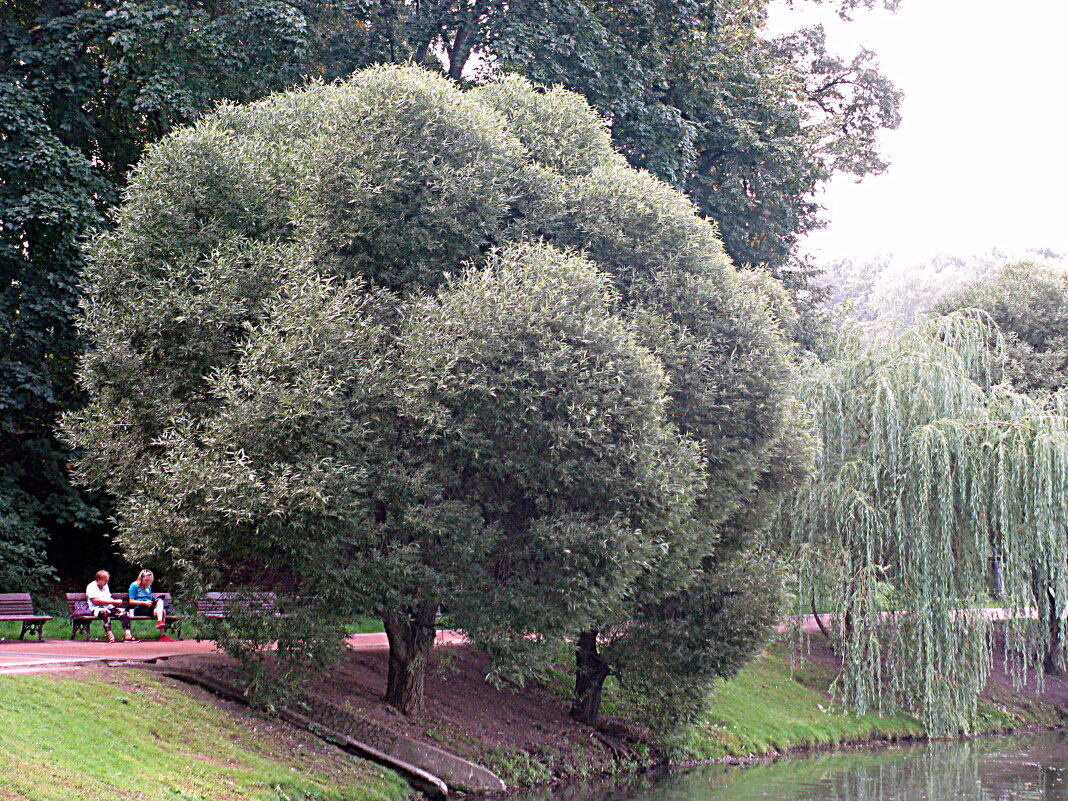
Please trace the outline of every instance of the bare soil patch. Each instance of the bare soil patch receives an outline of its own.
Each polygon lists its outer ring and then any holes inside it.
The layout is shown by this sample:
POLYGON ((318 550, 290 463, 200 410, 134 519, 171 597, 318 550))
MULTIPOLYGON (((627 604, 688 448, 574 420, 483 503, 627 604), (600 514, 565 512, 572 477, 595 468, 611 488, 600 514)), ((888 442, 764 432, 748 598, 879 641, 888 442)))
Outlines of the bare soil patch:
MULTIPOLYGON (((384 650, 349 651, 328 675, 304 688, 309 699, 324 701, 407 736, 436 745, 497 772, 510 785, 538 784, 566 778, 607 775, 619 769, 619 759, 631 756, 619 739, 570 720, 565 700, 537 686, 496 688, 485 679, 489 666, 487 658, 471 646, 462 645, 437 650, 427 675, 425 712, 407 717, 381 701, 386 684, 388 653, 384 650)), ((232 663, 223 655, 175 657, 168 664, 216 675, 231 674, 232 663)))

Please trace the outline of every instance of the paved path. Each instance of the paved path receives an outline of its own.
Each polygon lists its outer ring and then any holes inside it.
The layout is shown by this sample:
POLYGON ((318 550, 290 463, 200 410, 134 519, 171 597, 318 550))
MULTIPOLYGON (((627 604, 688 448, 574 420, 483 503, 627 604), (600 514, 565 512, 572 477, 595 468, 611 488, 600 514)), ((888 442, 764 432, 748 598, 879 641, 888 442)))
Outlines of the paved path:
MULTIPOLYGON (((148 662, 164 658, 217 652, 213 641, 182 640, 170 642, 147 640, 134 643, 121 643, 111 644, 101 641, 74 641, 67 639, 47 639, 43 642, 0 639, 0 674, 42 672, 73 668, 81 664, 96 663, 148 662)), ((389 648, 385 633, 353 634, 346 639, 349 647, 359 650, 373 650, 389 648)), ((461 633, 453 631, 439 631, 436 640, 438 646, 456 645, 465 641, 461 633)))

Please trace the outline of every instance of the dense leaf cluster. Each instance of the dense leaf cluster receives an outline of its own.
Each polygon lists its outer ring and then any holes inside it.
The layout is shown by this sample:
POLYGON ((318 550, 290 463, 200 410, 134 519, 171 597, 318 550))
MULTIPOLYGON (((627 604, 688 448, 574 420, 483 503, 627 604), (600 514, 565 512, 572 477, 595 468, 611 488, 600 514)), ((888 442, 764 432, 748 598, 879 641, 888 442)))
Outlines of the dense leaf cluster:
POLYGON ((789 357, 773 311, 790 306, 774 283, 743 279, 733 268, 711 226, 682 195, 613 154, 604 124, 582 99, 561 89, 545 93, 514 77, 463 93, 445 78, 414 68, 376 68, 341 83, 281 94, 248 106, 227 105, 158 143, 134 174, 115 230, 97 241, 89 273, 83 326, 93 345, 80 371, 90 404, 65 419, 69 438, 84 450, 81 477, 118 498, 119 536, 128 555, 165 564, 189 592, 223 586, 270 588, 310 609, 322 625, 296 639, 288 619, 219 633, 236 649, 282 637, 284 655, 317 660, 339 642, 335 627, 358 609, 382 615, 391 644, 390 699, 407 710, 421 704, 422 672, 439 604, 497 657, 501 672, 523 677, 567 638, 582 634, 605 671, 638 688, 659 685, 667 701, 692 700, 714 677, 738 668, 775 610, 775 560, 746 558, 771 505, 802 468, 805 459, 788 400, 789 357), (644 656, 653 636, 665 647, 659 663, 644 656))
POLYGON ((940 299, 933 310, 937 315, 968 308, 981 309, 989 315, 1006 337, 1006 376, 1017 388, 1038 398, 1065 388, 1068 384, 1068 272, 1060 264, 1035 261, 1022 261, 1007 264, 984 281, 978 281, 940 299))
MULTIPOLYGON (((139 158, 144 146, 209 109, 220 98, 248 100, 292 83, 303 74, 312 45, 308 20, 296 5, 275 0, 207 4, 150 0, 104 2, 7 0, 0 4, 0 414, 1 497, 24 524, 48 532, 50 561, 67 576, 92 574, 100 560, 113 557, 103 539, 99 502, 72 490, 65 466, 68 455, 52 434, 57 414, 81 401, 72 372, 82 345, 74 329, 83 242, 117 201, 128 170, 139 158)), ((35 582, 4 587, 25 590, 35 582)))

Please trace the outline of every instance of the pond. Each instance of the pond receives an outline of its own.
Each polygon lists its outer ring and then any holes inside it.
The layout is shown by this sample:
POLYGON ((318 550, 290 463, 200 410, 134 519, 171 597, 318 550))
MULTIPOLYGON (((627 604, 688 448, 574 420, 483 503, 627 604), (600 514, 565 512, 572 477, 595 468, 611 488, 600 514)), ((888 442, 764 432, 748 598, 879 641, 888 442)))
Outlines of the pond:
POLYGON ((668 771, 634 780, 572 786, 558 790, 527 793, 514 798, 519 801, 635 801, 1068 801, 1068 733, 1044 733, 849 751, 826 752, 737 767, 714 765, 668 771))

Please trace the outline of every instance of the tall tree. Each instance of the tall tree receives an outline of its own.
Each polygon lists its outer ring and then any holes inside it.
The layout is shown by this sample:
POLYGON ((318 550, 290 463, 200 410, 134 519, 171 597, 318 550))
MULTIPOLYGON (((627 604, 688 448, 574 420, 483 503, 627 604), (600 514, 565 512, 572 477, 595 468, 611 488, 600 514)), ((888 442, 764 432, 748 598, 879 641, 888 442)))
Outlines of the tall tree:
MULTIPOLYGON (((971 310, 932 319, 887 342, 867 346, 846 342, 835 360, 811 364, 802 386, 802 402, 812 410, 821 447, 816 476, 784 505, 782 524, 794 539, 803 581, 799 601, 805 606, 812 592, 822 592, 838 615, 832 633, 845 661, 844 686, 847 697, 860 708, 904 706, 922 713, 933 737, 970 729, 991 661, 990 618, 975 608, 987 596, 990 558, 1003 554, 1009 637, 1008 652, 1020 678, 1054 646, 1062 659, 1064 643, 1052 643, 1049 629, 1030 620, 1035 565, 1047 565, 1051 597, 1062 597, 1068 586, 1068 494, 1064 492, 1068 463, 1068 419, 1063 395, 1038 403, 998 383, 1003 350, 1000 334, 987 316, 971 310)), ((1038 598, 1041 621, 1048 619, 1050 601, 1038 598)))
MULTIPOLYGON (((439 603, 475 634, 500 641, 594 633, 625 611, 686 591, 738 550, 721 547, 718 526, 758 507, 788 406, 789 359, 761 294, 738 277, 708 224, 681 194, 625 164, 612 150, 605 124, 579 96, 561 89, 544 93, 515 78, 465 93, 443 77, 412 68, 378 68, 359 73, 349 82, 278 95, 247 107, 227 106, 164 139, 138 168, 116 230, 98 241, 91 266, 85 325, 93 343, 82 373, 91 404, 66 419, 70 438, 85 450, 83 477, 116 496, 122 543, 130 554, 158 557, 181 571, 190 589, 231 581, 313 599, 329 621, 358 603, 381 614, 392 645, 387 699, 406 711, 417 711, 439 603)), ((286 620, 244 629, 251 647, 285 633, 286 620)), ((747 589, 720 581, 723 595, 747 589)))
MULTIPOLYGON (((993 319, 1006 339, 1006 377, 1015 387, 1031 396, 1039 403, 1046 403, 1046 396, 1068 388, 1068 270, 1062 264, 1024 261, 1007 264, 989 280, 976 282, 945 297, 936 304, 934 312, 942 315, 966 308, 981 309, 993 319)), ((1057 548, 1050 554, 1037 554, 1032 564, 1032 584, 1035 602, 1048 626, 1048 643, 1044 651, 1043 666, 1047 674, 1063 671, 1065 596, 1057 594, 1058 576, 1065 566, 1055 563, 1057 548)), ((999 552, 995 557, 999 565, 1005 560, 999 552)))
MULTIPOLYGON (((2 443, 23 515, 50 533, 53 560, 69 553, 62 571, 84 570, 86 537, 70 527, 89 525, 100 515, 68 485, 64 451, 49 435, 51 423, 77 396, 66 369, 79 346, 70 322, 76 298, 77 245, 119 199, 128 172, 146 147, 178 125, 190 123, 220 100, 249 101, 312 76, 342 77, 367 64, 413 62, 440 68, 456 81, 481 80, 500 68, 519 71, 544 84, 560 83, 584 94, 610 122, 614 142, 629 160, 689 193, 702 213, 718 221, 729 254, 739 263, 767 263, 796 290, 809 288, 810 268, 786 260, 798 235, 819 223, 811 192, 836 169, 860 175, 882 169, 874 145, 877 128, 896 125, 897 91, 876 71, 871 53, 843 60, 827 52, 818 28, 773 40, 762 33, 767 1, 607 6, 584 2, 545 3, 541 0, 356 4, 325 0, 225 0, 208 4, 186 0, 52 0, 4 0, 0 22, 0 76, 6 148, 32 139, 64 150, 37 156, 48 180, 23 190, 26 162, 4 160, 4 243, 14 255, 28 248, 35 265, 32 289, 13 267, 1 279, 9 336, 50 342, 50 361, 20 344, 0 377, 7 395, 34 396, 33 407, 9 406, 13 431, 2 443), (62 210, 40 202, 46 194, 61 201, 62 210)), ((795 336, 804 341, 813 334, 813 323, 806 315, 795 336)), ((795 301, 811 306, 814 294, 795 292, 795 301)), ((844 2, 846 9, 869 3, 844 2)))
POLYGON ((35 531, 35 554, 48 541, 49 560, 67 576, 82 573, 110 555, 97 502, 72 489, 66 469, 68 454, 51 434, 58 414, 81 401, 72 374, 81 345, 73 326, 84 240, 92 229, 103 225, 142 149, 177 125, 188 123, 221 99, 247 100, 290 84, 304 72, 311 41, 306 18, 296 5, 273 0, 212 3, 116 0, 112 2, 6 0, 0 4, 0 344, 0 408, 3 412, 0 428, 0 497, 19 524, 9 531, 35 531))

